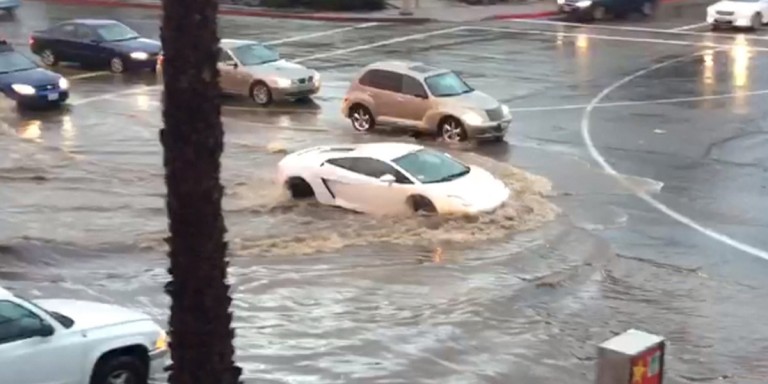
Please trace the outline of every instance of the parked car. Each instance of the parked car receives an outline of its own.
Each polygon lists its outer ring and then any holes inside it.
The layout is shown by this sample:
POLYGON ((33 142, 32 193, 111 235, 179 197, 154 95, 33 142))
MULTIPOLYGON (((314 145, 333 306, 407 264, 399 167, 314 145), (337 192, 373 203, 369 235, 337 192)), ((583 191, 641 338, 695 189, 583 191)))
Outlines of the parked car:
POLYGON ((69 96, 69 81, 61 75, 40 67, 37 63, 26 56, 16 51, 13 46, 4 41, 0 41, 0 90, 4 95, 13 100, 21 107, 36 105, 58 105, 66 101, 69 96))
POLYGON ((706 20, 713 29, 717 29, 728 26, 756 30, 768 22, 768 0, 723 0, 711 5, 707 9, 707 16, 706 20))
POLYGON ((118 306, 87 301, 59 299, 29 300, 0 288, 0 383, 17 384, 45 384, 50 383, 73 384, 112 384, 119 383, 146 384, 150 376, 163 371, 168 362, 167 336, 163 329, 145 314, 118 306))
POLYGON ((511 193, 504 183, 479 166, 467 165, 447 154, 417 145, 402 143, 369 143, 365 144, 311 147, 288 155, 278 163, 277 182, 286 187, 294 198, 316 198, 320 203, 368 213, 394 213, 417 212, 447 214, 473 214, 494 210, 506 201, 511 193))
POLYGON ((71 62, 89 66, 98 66, 107 65, 112 73, 122 73, 129 70, 155 69, 158 55, 161 50, 160 42, 142 37, 134 30, 118 21, 98 19, 78 19, 62 22, 44 30, 33 32, 30 41, 30 50, 41 58, 42 62, 48 66, 54 66, 61 62, 71 62))
POLYGON ((352 82, 343 100, 342 112, 344 116, 350 119, 354 129, 361 132, 372 131, 377 124, 402 126, 416 131, 439 134, 446 142, 457 142, 472 139, 486 139, 503 140, 512 119, 509 109, 492 97, 471 87, 456 72, 426 65, 422 63, 401 61, 383 61, 366 66, 352 82))
MULTIPOLYGON (((255 41, 227 39, 221 39, 220 44, 221 49, 218 64, 220 74, 220 85, 224 93, 250 97, 257 105, 266 106, 277 100, 295 100, 309 97, 319 92, 321 85, 320 74, 299 64, 282 59, 277 51, 270 47, 255 41)), ((162 55, 158 62, 157 73, 162 75, 163 60, 162 55)))
POLYGON ((0 0, 0 11, 4 11, 12 17, 16 16, 15 15, 16 9, 21 6, 21 1, 19 0, 0 0))
POLYGON ((649 18, 654 15, 658 6, 658 0, 557 0, 559 12, 579 19, 588 21, 605 19, 607 16, 620 17, 624 17, 633 13, 639 13, 649 18))

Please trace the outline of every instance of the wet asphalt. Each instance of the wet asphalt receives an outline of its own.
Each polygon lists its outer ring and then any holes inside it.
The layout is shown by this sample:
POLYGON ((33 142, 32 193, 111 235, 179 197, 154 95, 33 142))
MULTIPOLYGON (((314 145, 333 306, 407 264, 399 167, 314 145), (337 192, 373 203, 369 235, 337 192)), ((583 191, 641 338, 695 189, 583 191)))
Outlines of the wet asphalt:
MULTIPOLYGON (((672 383, 718 380, 728 383, 765 383, 768 373, 763 357, 768 336, 764 330, 768 237, 766 101, 768 97, 768 31, 712 33, 703 25, 703 5, 665 6, 657 20, 629 19, 584 26, 558 22, 523 21, 417 25, 351 24, 221 17, 221 36, 272 42, 284 57, 317 69, 323 76, 323 91, 309 103, 282 103, 262 110, 240 99, 225 99, 226 150, 223 177, 229 191, 225 206, 235 257, 232 275, 238 294, 238 354, 253 383, 502 382, 539 383, 591 382, 595 343, 633 326, 670 338, 669 379, 672 383), (550 199, 564 211, 558 219, 535 231, 483 237, 507 222, 498 217, 474 223, 377 222, 312 205, 280 206, 269 183, 280 154, 318 143, 415 140, 396 131, 357 135, 340 115, 339 105, 349 81, 362 66, 379 59, 407 58, 457 70, 475 87, 507 103, 516 117, 505 143, 448 147, 427 138, 418 142, 467 155, 496 170, 511 165, 548 178, 554 186, 550 199)), ((2 283, 34 295, 64 294, 134 306, 163 319, 167 303, 159 288, 165 278, 161 242, 165 226, 161 159, 156 130, 161 126, 158 83, 151 73, 119 75, 70 67, 57 68, 73 81, 71 101, 62 111, 21 112, 6 100, 0 106, 0 250, 2 283)), ((157 37, 158 14, 142 10, 54 6, 35 2, 25 4, 16 20, 2 20, 0 34, 23 50, 30 32, 70 17, 107 17, 119 19, 149 37, 157 37)))

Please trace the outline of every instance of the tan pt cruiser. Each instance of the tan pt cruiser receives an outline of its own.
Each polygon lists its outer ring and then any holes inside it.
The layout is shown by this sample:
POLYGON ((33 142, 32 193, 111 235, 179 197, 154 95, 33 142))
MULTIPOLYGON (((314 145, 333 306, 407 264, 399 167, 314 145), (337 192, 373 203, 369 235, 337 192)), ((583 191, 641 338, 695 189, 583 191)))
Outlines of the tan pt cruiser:
MULTIPOLYGON (((254 41, 227 39, 222 39, 219 44, 221 49, 218 64, 220 75, 220 83, 223 93, 250 97, 257 105, 266 106, 276 100, 294 100, 309 97, 315 94, 319 91, 321 84, 319 72, 307 68, 299 64, 282 59, 277 51, 263 44, 254 41)), ((162 65, 163 59, 161 54, 156 68, 158 76, 162 76, 162 65)))
POLYGON ((378 124, 403 126, 423 132, 439 134, 445 141, 456 142, 472 139, 490 139, 498 141, 503 140, 512 118, 508 107, 499 103, 496 99, 469 86, 459 75, 452 71, 429 66, 418 62, 385 61, 372 64, 364 68, 350 86, 343 101, 342 114, 350 119, 355 130, 365 132, 370 131, 378 124))

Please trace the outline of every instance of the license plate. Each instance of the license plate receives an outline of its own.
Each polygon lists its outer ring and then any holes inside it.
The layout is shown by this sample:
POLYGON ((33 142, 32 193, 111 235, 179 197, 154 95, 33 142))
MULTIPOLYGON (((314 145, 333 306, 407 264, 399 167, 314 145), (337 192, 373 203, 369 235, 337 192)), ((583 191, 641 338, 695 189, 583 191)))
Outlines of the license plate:
POLYGON ((58 100, 59 98, 59 94, 57 93, 52 93, 48 94, 48 100, 51 101, 58 100))

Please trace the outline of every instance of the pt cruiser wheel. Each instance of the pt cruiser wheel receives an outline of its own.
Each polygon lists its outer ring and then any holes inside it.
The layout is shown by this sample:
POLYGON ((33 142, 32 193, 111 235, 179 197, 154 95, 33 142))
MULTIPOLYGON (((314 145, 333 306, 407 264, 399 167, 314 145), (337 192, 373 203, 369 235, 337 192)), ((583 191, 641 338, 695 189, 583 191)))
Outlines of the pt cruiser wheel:
POLYGON ((349 117, 352 123, 353 128, 358 131, 363 132, 369 131, 373 129, 375 125, 375 120, 371 112, 367 107, 360 105, 354 105, 350 110, 349 117))
POLYGON ((454 117, 447 117, 443 118, 439 124, 439 131, 442 138, 444 140, 447 142, 459 142, 466 141, 468 137, 466 129, 461 121, 454 117))

